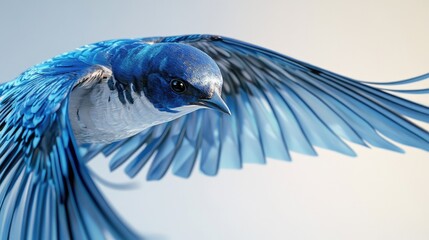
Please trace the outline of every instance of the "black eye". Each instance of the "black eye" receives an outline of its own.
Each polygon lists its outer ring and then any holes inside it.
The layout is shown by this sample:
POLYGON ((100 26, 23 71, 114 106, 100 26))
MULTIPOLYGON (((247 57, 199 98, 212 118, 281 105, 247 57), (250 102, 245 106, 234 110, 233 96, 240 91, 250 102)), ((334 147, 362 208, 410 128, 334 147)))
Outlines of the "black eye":
POLYGON ((170 82, 170 86, 172 90, 178 93, 181 93, 185 91, 186 90, 186 86, 184 82, 182 80, 176 79, 174 79, 170 82))

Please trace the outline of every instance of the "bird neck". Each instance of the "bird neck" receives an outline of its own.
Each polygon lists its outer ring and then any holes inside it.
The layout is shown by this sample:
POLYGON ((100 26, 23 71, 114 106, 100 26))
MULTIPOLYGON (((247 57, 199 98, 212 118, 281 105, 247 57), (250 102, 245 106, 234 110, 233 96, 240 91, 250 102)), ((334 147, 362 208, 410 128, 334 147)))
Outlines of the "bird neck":
MULTIPOLYGON (((117 141, 135 135, 152 126, 167 122, 198 109, 198 107, 186 107, 176 112, 169 112, 161 111, 153 106, 146 96, 130 89, 124 90, 112 89, 108 83, 101 83, 89 88, 77 88, 73 90, 70 97, 69 112, 69 116, 74 134, 78 143, 108 143, 117 141), (124 91, 129 91, 125 96, 124 91)), ((113 85, 117 85, 117 81, 113 79, 113 85)))

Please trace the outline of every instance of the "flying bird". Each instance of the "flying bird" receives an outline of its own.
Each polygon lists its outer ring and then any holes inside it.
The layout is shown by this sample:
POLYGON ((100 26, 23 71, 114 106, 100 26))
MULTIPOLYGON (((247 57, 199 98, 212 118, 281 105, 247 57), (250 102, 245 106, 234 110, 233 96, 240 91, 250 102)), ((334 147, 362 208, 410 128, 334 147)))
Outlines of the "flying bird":
POLYGON ((15 79, 0 86, 0 239, 137 239, 142 238, 128 227, 109 205, 95 185, 85 163, 100 154, 111 156, 111 171, 126 163, 125 172, 132 178, 147 166, 147 180, 160 180, 169 170, 176 175, 187 179, 195 167, 207 175, 216 175, 220 168, 242 168, 244 163, 265 163, 268 157, 291 161, 290 151, 316 156, 315 146, 351 156, 356 155, 349 143, 403 152, 397 143, 429 151, 429 133, 409 119, 429 122, 429 107, 401 98, 398 94, 429 94, 429 89, 404 90, 392 87, 427 80, 429 74, 406 80, 386 83, 374 83, 354 80, 255 45, 225 37, 210 35, 185 35, 181 36, 110 40, 87 45, 60 55, 28 69, 15 79))

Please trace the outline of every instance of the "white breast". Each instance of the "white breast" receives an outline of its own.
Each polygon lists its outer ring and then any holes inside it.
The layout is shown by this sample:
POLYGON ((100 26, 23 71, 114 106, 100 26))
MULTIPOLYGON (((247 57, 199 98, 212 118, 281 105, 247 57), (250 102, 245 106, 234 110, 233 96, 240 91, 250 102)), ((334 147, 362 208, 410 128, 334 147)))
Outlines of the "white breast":
POLYGON ((81 87, 74 89, 70 96, 69 115, 73 131, 75 135, 76 139, 79 143, 108 143, 120 140, 134 135, 149 127, 162 123, 170 121, 200 108, 196 106, 188 106, 180 108, 178 113, 172 113, 160 111, 154 107, 142 92, 141 96, 133 92, 131 93, 134 103, 128 103, 124 104, 120 101, 116 90, 111 91, 106 83, 99 83, 89 88, 81 87))

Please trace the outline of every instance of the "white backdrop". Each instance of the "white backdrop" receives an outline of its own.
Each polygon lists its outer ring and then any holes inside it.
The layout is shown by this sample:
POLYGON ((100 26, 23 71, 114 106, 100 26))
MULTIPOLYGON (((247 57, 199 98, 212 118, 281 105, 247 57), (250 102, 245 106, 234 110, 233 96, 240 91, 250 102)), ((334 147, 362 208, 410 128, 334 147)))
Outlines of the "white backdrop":
MULTIPOLYGON (((265 46, 293 57, 350 77, 372 81, 400 80, 429 72, 429 18, 427 1, 397 1, 379 0, 345 1, 338 0, 272 1, 259 2, 246 0, 228 1, 154 1, 74 1, 70 4, 51 0, 26 3, 16 1, 12 3, 0 2, 0 81, 10 80, 26 68, 52 56, 88 43, 106 39, 196 33, 211 33, 225 35, 265 46)), ((359 157, 351 158, 320 149, 318 158, 294 154, 292 164, 272 159, 267 166, 247 165, 243 171, 223 170, 216 178, 204 177, 196 170, 190 179, 184 180, 170 175, 160 182, 146 182, 142 173, 133 182, 140 184, 137 189, 126 191, 114 190, 102 187, 106 195, 121 215, 140 232, 161 239, 185 240, 214 239, 238 240, 270 239, 429 239, 429 152, 405 147, 406 155, 356 146, 359 157)), ((130 182, 121 170, 109 174, 107 160, 99 158, 91 164, 92 169, 112 182, 130 182)), ((411 98, 429 106, 428 95, 411 98)), ((427 129, 429 124, 418 123, 427 129)))

